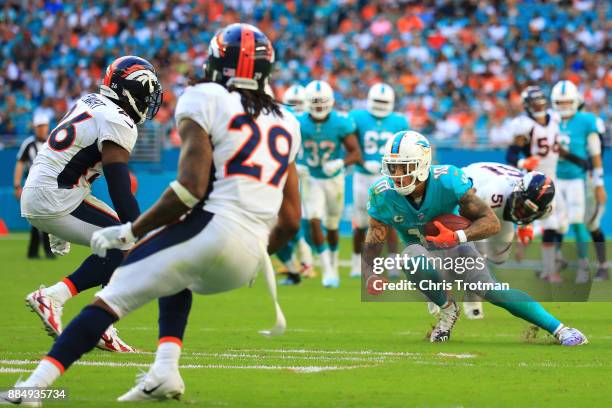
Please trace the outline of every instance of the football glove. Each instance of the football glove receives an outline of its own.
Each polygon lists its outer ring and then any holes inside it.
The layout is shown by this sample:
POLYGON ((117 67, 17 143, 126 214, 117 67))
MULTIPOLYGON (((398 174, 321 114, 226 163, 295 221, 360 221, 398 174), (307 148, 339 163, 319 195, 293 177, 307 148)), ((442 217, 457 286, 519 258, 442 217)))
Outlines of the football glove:
POLYGON ((69 253, 71 248, 70 242, 64 240, 54 235, 49 234, 49 240, 50 246, 52 253, 56 255, 61 256, 65 255, 69 253))
POLYGON ((539 164, 540 162, 540 158, 536 156, 529 156, 528 158, 522 159, 518 161, 517 166, 520 168, 530 171, 534 170, 539 164))
POLYGON ((108 249, 113 249, 115 248, 125 250, 129 249, 136 242, 137 238, 133 235, 131 222, 117 226, 109 227, 94 232, 91 239, 91 246, 93 253, 101 257, 105 257, 108 249))
POLYGON ((530 223, 529 225, 519 226, 517 230, 517 234, 520 241, 525 247, 527 245, 533 240, 534 236, 534 232, 533 227, 530 223))
POLYGON ((441 248, 451 248, 459 244, 459 238, 456 233, 452 230, 444 226, 441 222, 437 221, 433 221, 434 224, 439 231, 438 235, 434 236, 426 235, 426 240, 433 242, 436 247, 441 248))
POLYGON ((326 162, 323 166, 323 170, 324 174, 330 177, 332 176, 340 170, 344 168, 344 161, 341 159, 337 159, 330 161, 326 162))
POLYGON ((381 164, 379 161, 371 160, 369 161, 365 161, 363 166, 369 173, 377 175, 380 174, 381 170, 381 164))

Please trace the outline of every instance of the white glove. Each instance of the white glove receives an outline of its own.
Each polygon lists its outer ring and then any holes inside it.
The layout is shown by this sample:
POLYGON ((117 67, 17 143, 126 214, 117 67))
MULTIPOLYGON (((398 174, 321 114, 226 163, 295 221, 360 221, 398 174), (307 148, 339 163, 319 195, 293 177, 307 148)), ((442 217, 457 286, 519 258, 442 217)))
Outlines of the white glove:
POLYGON ((381 168, 381 164, 379 161, 371 160, 369 161, 365 161, 363 165, 363 166, 369 173, 377 175, 380 174, 381 168))
POLYGON ((111 249, 116 248, 124 250, 128 249, 136 242, 136 238, 132 232, 132 225, 130 221, 128 223, 117 226, 109 227, 96 231, 93 234, 90 243, 93 253, 101 257, 105 257, 106 255, 107 249, 111 249))
POLYGON ((307 177, 309 174, 309 170, 307 166, 302 164, 296 164, 296 168, 298 175, 299 178, 307 177))
POLYGON ((323 170, 324 174, 328 176, 332 176, 340 170, 344 168, 344 161, 341 159, 337 159, 330 161, 326 162, 323 166, 323 170))
POLYGON ((50 246, 52 253, 56 255, 61 256, 65 255, 69 253, 71 248, 70 242, 64 240, 54 235, 49 234, 49 240, 50 246))

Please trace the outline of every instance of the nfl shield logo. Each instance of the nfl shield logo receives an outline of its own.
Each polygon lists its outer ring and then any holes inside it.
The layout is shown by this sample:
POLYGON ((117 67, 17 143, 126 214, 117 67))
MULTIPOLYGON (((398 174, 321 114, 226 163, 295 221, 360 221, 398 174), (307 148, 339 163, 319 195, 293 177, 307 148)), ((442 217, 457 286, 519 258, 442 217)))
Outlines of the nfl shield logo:
POLYGON ((424 219, 424 215, 423 213, 419 213, 418 216, 419 220, 420 220, 424 219))

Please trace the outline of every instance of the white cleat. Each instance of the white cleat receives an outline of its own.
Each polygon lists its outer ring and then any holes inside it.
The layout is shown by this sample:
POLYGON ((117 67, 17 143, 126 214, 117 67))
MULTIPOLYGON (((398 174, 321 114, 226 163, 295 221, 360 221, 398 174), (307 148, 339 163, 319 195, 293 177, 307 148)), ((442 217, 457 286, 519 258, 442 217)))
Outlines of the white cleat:
POLYGON ((589 282, 590 280, 590 273, 589 269, 579 268, 576 273, 575 283, 578 284, 584 284, 589 282))
POLYGON ((137 350, 123 341, 118 335, 117 330, 112 324, 104 333, 100 339, 96 347, 103 350, 107 351, 123 353, 130 353, 137 352, 137 350))
POLYGON ((484 313, 483 306, 482 302, 463 302, 464 313, 468 319, 475 320, 484 318, 484 313))
POLYGON ((588 344, 588 340, 585 335, 578 330, 574 328, 564 327, 557 333, 556 337, 560 344, 564 346, 578 346, 588 344))
POLYGON ((451 301, 447 307, 441 308, 438 317, 438 321, 430 335, 430 342, 447 342, 450 338, 451 332, 460 314, 460 309, 454 301, 451 301))
POLYGON ((56 338, 61 334, 62 330, 61 315, 62 317, 63 306, 56 298, 48 294, 44 285, 41 285, 39 289, 26 296, 25 300, 28 307, 39 316, 42 321, 46 331, 50 337, 56 338))
MULTIPOLYGON (((41 407, 42 403, 39 398, 32 398, 22 397, 19 393, 20 388, 23 388, 23 383, 19 380, 14 384, 16 385, 9 390, 0 392, 0 405, 17 405, 31 407, 41 407)), ((21 391, 27 391, 34 390, 33 388, 29 388, 21 391)))
POLYGON ((151 401, 158 401, 170 399, 179 399, 184 394, 185 386, 178 369, 162 373, 156 373, 153 366, 147 374, 143 371, 137 375, 136 384, 133 388, 118 398, 117 401, 122 402, 151 401))

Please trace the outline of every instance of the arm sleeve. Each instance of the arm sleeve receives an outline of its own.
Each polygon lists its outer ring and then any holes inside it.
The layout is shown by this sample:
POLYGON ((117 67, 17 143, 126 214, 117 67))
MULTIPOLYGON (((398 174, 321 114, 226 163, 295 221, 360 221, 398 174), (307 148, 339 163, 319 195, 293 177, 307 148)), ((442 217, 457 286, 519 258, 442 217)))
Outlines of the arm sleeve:
POLYGON ((114 207, 122 223, 134 221, 140 214, 140 210, 137 202, 131 191, 131 184, 128 167, 126 163, 112 163, 104 166, 103 171, 107 182, 109 194, 111 198, 114 207))
POLYGON ((519 160, 523 149, 519 146, 513 144, 509 146, 508 147, 506 155, 506 162, 514 166, 517 166, 519 160))

